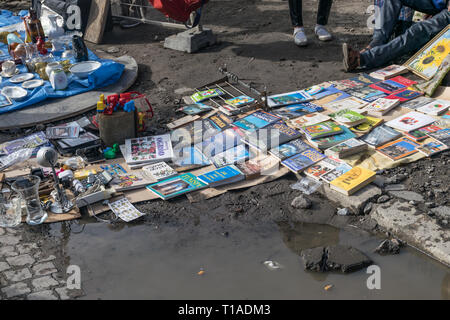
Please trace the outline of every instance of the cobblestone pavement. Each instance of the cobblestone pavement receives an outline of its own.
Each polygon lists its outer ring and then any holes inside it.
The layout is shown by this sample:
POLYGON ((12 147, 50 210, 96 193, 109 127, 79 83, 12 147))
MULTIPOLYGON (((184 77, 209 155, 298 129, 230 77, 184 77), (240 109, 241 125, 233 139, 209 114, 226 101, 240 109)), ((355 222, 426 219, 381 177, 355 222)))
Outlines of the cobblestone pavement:
POLYGON ((17 228, 0 228, 0 300, 4 299, 37 300, 66 300, 78 297, 82 294, 80 290, 68 290, 66 284, 67 274, 64 266, 57 266, 57 257, 47 250, 43 244, 44 240, 33 241, 24 236, 26 226, 21 226, 17 228))

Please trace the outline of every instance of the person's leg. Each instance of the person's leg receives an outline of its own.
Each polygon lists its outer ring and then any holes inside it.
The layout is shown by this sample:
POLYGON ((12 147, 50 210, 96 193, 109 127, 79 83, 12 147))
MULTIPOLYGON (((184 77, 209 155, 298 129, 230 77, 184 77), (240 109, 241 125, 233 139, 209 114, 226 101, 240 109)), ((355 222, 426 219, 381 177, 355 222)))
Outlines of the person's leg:
POLYGON ((291 17, 292 24, 294 28, 294 41, 296 45, 301 46, 305 46, 309 43, 308 42, 305 32, 304 32, 302 16, 302 0, 289 0, 290 17, 291 17))
POLYGON ((366 51, 360 55, 360 66, 371 69, 385 65, 391 61, 405 54, 419 50, 421 48, 435 36, 445 28, 450 22, 450 12, 447 10, 443 10, 432 18, 421 22, 416 23, 408 29, 405 33, 386 44, 366 51))
POLYGON ((328 41, 332 39, 332 37, 330 33, 326 30, 325 26, 328 22, 328 20, 330 13, 332 5, 333 0, 320 0, 319 3, 317 18, 317 23, 315 28, 315 32, 318 38, 323 41, 328 41))

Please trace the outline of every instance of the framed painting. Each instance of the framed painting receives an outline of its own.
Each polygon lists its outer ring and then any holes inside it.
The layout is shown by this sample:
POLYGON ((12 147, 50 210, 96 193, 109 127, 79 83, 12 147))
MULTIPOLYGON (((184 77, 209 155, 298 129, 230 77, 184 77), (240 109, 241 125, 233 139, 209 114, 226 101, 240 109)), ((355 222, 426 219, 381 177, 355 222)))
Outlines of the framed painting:
POLYGON ((420 50, 405 63, 405 66, 411 71, 426 80, 431 80, 434 76, 442 63, 450 52, 450 24, 440 32, 440 33, 429 42, 420 50))

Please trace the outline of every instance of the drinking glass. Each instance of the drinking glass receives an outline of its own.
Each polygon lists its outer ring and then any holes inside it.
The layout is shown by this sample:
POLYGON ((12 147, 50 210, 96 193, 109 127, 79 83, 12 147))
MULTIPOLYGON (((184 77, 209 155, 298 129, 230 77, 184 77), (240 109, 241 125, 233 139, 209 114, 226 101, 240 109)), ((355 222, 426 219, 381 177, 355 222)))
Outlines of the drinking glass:
POLYGON ((27 215, 26 222, 31 225, 38 225, 44 222, 47 217, 47 213, 42 209, 41 204, 39 197, 39 186, 41 179, 37 176, 32 175, 27 177, 21 178, 17 180, 12 184, 11 188, 20 195, 21 199, 25 202, 27 215))

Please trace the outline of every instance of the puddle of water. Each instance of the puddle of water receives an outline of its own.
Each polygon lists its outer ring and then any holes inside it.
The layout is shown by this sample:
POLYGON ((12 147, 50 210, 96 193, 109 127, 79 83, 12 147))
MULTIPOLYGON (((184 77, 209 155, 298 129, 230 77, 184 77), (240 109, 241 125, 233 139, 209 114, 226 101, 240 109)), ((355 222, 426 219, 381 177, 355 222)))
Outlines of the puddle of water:
POLYGON ((113 231, 105 223, 86 224, 83 233, 70 235, 65 242, 67 256, 71 264, 80 265, 82 274, 82 286, 85 293, 83 299, 299 299, 449 299, 450 281, 449 269, 412 249, 405 249, 398 256, 380 256, 371 252, 381 242, 374 237, 337 229, 329 226, 310 224, 283 224, 233 228, 228 237, 200 226, 190 228, 167 226, 157 229, 150 225, 128 225, 113 231), (369 255, 381 269, 381 290, 368 290, 366 283, 369 274, 364 270, 346 275, 331 273, 313 273, 304 271, 299 254, 302 249, 333 244, 351 245, 369 255), (281 264, 284 268, 271 271, 262 263, 267 260, 272 260, 281 264), (326 284, 334 284, 330 292, 323 289, 326 284), (206 272, 201 276, 196 274, 202 269, 206 272))

